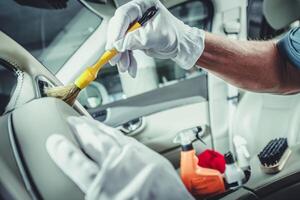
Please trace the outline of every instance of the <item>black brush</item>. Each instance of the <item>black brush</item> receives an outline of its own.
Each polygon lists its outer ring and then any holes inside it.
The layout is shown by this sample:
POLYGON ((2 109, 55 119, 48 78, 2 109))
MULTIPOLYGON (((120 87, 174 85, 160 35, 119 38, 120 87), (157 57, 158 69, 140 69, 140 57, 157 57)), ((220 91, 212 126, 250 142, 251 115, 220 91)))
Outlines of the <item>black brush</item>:
POLYGON ((280 171, 281 171, 288 159, 291 153, 291 151, 288 146, 287 138, 277 138, 279 139, 274 139, 269 142, 266 146, 258 155, 261 165, 261 169, 266 173, 276 173, 280 171))

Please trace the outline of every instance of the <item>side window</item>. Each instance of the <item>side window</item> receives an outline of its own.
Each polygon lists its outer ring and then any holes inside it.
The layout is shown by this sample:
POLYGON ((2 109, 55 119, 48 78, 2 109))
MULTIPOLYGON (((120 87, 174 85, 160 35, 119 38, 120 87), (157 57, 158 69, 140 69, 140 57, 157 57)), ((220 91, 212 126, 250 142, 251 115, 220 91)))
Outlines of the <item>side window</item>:
POLYGON ((267 21, 263 13, 263 1, 265 0, 248 0, 247 15, 247 25, 248 39, 253 40, 258 40, 263 39, 261 40, 271 39, 285 32, 287 30, 283 29, 276 30, 271 27, 267 21))
MULTIPOLYGON (((187 71, 182 69, 176 65, 176 63, 169 59, 168 60, 154 59, 141 56, 137 56, 137 62, 139 66, 138 72, 140 75, 134 80, 126 74, 119 74, 116 66, 112 67, 107 67, 102 70, 94 83, 80 93, 79 100, 86 108, 94 108, 109 103, 120 100, 152 90, 173 84, 195 76, 207 76, 201 69, 194 68, 187 71)), ((210 30, 212 19, 212 6, 210 0, 196 0, 192 1, 188 1, 177 5, 169 9, 174 15, 185 23, 191 26, 207 30, 210 30)), ((140 54, 137 51, 136 54, 140 54)))
POLYGON ((53 9, 46 9, 21 5, 13 1, 0 1, 0 29, 24 47, 46 67, 50 71, 55 74, 94 31, 100 24, 102 20, 86 8, 77 0, 67 1, 66 8, 57 10, 53 9))
MULTIPOLYGON (((190 26, 200 28, 206 30, 210 30, 211 26, 211 21, 212 21, 210 9, 208 2, 202 1, 189 1, 189 2, 178 5, 172 8, 170 8, 170 12, 175 16, 190 26)), ((203 74, 203 72, 199 69, 194 68, 188 71, 184 70, 176 65, 176 63, 171 60, 162 60, 156 59, 157 70, 158 78, 160 86, 168 85, 173 82, 174 83, 180 80, 185 79, 189 77, 194 77, 194 76, 203 74)))

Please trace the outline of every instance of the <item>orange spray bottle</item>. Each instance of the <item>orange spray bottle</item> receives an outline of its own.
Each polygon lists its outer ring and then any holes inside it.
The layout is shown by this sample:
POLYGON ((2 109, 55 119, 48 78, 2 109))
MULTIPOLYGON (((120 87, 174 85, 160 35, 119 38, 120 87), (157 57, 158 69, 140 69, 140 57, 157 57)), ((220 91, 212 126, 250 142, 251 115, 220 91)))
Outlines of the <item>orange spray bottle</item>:
POLYGON ((180 172, 181 178, 186 188, 190 191, 193 196, 198 197, 206 197, 215 195, 221 193, 225 192, 225 187, 222 175, 218 170, 213 169, 205 168, 198 166, 198 159, 195 153, 195 149, 193 147, 193 142, 197 139, 203 142, 198 135, 199 135, 199 131, 188 129, 190 130, 185 130, 179 133, 176 137, 173 142, 176 143, 180 143, 182 148, 181 155, 180 168, 180 172))

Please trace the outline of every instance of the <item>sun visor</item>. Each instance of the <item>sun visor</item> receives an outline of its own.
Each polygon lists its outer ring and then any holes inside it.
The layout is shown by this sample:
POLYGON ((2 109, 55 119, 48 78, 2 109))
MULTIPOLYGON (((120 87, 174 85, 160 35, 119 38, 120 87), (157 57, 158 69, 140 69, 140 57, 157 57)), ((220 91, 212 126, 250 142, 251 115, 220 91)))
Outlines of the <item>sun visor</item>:
POLYGON ((268 22, 273 28, 278 30, 279 29, 286 27, 291 23, 299 19, 300 19, 300 11, 299 13, 300 5, 300 0, 265 0, 263 4, 263 12, 268 22))

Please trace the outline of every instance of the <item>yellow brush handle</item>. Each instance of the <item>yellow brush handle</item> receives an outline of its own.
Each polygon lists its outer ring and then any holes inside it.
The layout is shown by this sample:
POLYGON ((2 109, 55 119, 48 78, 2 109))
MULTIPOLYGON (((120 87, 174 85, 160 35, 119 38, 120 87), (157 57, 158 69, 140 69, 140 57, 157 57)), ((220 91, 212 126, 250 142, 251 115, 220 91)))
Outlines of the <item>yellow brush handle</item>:
MULTIPOLYGON (((93 81, 95 80, 100 69, 110 60, 119 53, 118 52, 114 47, 113 49, 106 51, 98 60, 93 66, 89 67, 80 75, 75 82, 75 84, 78 88, 83 89, 93 81)), ((137 22, 131 26, 127 32, 131 32, 141 27, 141 24, 137 22)))

